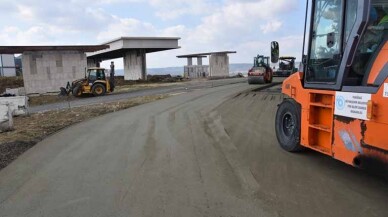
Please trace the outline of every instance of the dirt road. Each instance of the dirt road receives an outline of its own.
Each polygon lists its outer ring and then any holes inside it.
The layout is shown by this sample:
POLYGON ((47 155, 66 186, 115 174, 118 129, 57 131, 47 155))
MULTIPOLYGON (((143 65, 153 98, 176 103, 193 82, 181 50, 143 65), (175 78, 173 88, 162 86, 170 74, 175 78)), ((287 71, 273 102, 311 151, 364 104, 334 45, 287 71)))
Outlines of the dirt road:
POLYGON ((279 149, 274 133, 273 119, 276 111, 276 106, 282 99, 276 87, 264 92, 248 91, 254 87, 245 83, 229 85, 195 91, 107 115, 82 123, 58 133, 38 144, 0 172, 0 216, 176 216, 220 216, 224 217, 263 216, 388 216, 388 182, 316 153, 289 154, 279 149))
POLYGON ((195 80, 187 82, 178 83, 174 83, 169 85, 155 86, 157 87, 141 88, 137 89, 126 92, 116 92, 106 95, 102 97, 88 97, 75 99, 68 102, 64 101, 36 106, 29 107, 29 112, 34 113, 53 110, 71 108, 90 105, 105 103, 109 103, 139 97, 155 95, 166 94, 172 94, 176 93, 189 92, 200 89, 209 88, 233 84, 238 83, 245 83, 247 78, 229 78, 231 79, 209 80, 205 81, 201 80, 195 80))

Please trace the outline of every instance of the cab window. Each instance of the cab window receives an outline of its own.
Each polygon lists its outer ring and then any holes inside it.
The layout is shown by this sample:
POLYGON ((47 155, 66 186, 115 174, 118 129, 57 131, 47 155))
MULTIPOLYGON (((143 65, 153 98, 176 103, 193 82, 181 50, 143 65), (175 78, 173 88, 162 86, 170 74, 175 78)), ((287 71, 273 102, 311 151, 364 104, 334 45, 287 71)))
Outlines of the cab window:
POLYGON ((89 80, 91 81, 95 81, 97 78, 97 70, 90 70, 89 73, 89 80))
POLYGON ((346 7, 345 20, 345 26, 344 45, 343 47, 345 48, 350 36, 350 34, 355 24, 357 18, 358 6, 358 0, 348 0, 347 3, 346 7))
POLYGON ((366 30, 362 36, 358 47, 355 54, 353 64, 344 80, 344 85, 353 86, 366 85, 367 74, 369 66, 375 55, 379 52, 381 45, 387 41, 388 17, 388 3, 383 3, 377 0, 373 0, 371 5, 370 12, 369 22, 366 30))
POLYGON ((310 44, 310 48, 308 64, 306 76, 306 81, 311 83, 330 82, 335 83, 337 76, 339 67, 341 60, 340 55, 342 47, 341 48, 342 12, 342 1, 336 0, 317 0, 313 13, 314 13, 314 19, 312 25, 312 30, 311 34, 312 38, 310 44))

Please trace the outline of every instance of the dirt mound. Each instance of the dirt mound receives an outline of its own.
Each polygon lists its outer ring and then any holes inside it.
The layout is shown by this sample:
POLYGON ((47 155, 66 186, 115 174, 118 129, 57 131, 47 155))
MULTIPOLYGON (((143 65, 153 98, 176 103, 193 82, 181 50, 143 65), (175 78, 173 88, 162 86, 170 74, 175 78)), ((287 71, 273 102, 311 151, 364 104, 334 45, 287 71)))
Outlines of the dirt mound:
POLYGON ((22 87, 24 86, 23 77, 19 76, 20 77, 0 77, 0 94, 4 92, 6 88, 17 88, 22 87))
POLYGON ((181 76, 172 76, 169 74, 165 74, 167 75, 147 75, 147 80, 140 80, 130 81, 124 80, 124 76, 115 76, 115 82, 116 86, 130 85, 137 84, 157 83, 167 83, 178 82, 183 80, 181 76))

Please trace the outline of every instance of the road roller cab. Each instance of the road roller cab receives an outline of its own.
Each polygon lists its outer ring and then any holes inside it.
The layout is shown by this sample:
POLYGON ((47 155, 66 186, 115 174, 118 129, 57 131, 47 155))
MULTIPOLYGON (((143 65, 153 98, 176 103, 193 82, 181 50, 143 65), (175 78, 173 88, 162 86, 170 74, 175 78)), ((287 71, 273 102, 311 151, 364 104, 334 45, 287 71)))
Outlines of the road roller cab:
POLYGON ((262 55, 258 55, 258 56, 254 58, 254 64, 252 68, 248 71, 248 83, 250 84, 254 84, 271 83, 273 79, 273 72, 270 66, 269 61, 269 57, 266 57, 262 55))

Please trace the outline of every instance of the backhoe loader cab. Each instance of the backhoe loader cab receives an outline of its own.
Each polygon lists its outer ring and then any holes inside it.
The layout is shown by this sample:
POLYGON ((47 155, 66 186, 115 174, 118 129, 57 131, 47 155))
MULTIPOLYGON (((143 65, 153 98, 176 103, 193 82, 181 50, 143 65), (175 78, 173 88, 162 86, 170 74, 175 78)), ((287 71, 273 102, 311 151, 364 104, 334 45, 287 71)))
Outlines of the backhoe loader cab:
MULTIPOLYGON (((286 79, 282 86, 282 92, 289 97, 279 105, 276 117, 276 134, 281 147, 288 151, 298 151, 306 147, 331 156, 350 165, 369 169, 381 168, 388 175, 388 61, 387 29, 388 25, 388 0, 309 0, 307 4, 306 15, 311 12, 309 27, 309 32, 305 34, 303 49, 303 68, 286 79)), ((271 55, 278 54, 278 46, 271 50, 271 55)))

